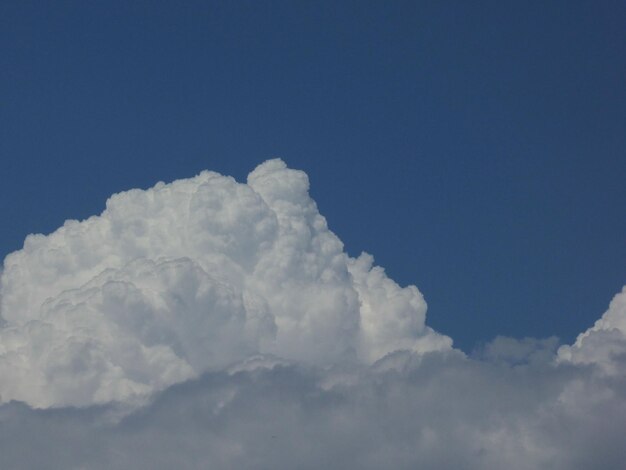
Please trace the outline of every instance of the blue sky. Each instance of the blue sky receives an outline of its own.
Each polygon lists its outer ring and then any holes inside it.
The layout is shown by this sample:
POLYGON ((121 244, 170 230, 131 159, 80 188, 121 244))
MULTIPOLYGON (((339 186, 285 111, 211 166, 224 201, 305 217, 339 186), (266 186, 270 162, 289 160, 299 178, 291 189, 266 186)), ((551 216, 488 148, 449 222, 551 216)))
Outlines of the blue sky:
POLYGON ((349 253, 370 252, 395 281, 419 286, 429 304, 428 324, 449 335, 465 350, 498 334, 520 337, 557 335, 567 342, 597 319, 626 280, 625 154, 626 144, 626 8, 622 2, 360 2, 49 2, 7 1, 0 4, 0 217, 0 255, 20 248, 26 233, 54 231, 67 218, 81 219, 102 211, 106 198, 116 191, 187 177, 207 168, 242 179, 260 162, 275 155, 311 176, 311 193, 349 253))

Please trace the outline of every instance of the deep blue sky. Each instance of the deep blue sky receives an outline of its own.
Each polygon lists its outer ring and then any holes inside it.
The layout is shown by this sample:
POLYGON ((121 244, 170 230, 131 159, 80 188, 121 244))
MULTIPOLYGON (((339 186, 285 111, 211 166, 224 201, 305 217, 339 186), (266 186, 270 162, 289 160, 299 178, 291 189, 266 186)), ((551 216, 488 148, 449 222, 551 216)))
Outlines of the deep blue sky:
POLYGON ((481 2, 414 1, 410 2, 265 1, 48 1, 4 0, 0 7, 0 256, 20 248, 26 233, 52 231, 68 218, 83 218, 102 211, 105 199, 113 192, 193 175, 206 167, 241 179, 265 158, 277 156, 310 174, 313 197, 350 254, 369 251, 397 282, 417 284, 430 304, 428 324, 452 337, 465 350, 498 334, 517 336, 558 336, 569 342, 603 312, 626 280, 626 6, 623 1, 481 2))

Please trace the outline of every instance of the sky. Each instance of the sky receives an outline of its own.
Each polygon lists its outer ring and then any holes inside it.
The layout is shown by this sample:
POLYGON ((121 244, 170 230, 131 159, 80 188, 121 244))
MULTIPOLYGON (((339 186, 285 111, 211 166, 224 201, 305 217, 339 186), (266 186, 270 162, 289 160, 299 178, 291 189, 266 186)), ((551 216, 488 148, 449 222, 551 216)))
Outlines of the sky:
POLYGON ((9 468, 278 468, 327 468, 620 469, 626 459, 622 438, 626 432, 626 157, 626 7, 623 2, 247 1, 37 1, 0 2, 0 331, 0 456, 9 468))
POLYGON ((107 196, 118 191, 191 176, 207 168, 242 179, 260 162, 276 156, 311 176, 313 198, 352 256, 366 250, 400 283, 419 285, 429 304, 429 322, 467 351, 501 333, 514 337, 556 335, 568 342, 592 323, 626 279, 625 154, 626 143, 626 39, 624 2, 431 2, 427 1, 363 2, 190 2, 58 2, 6 1, 0 7, 1 170, 0 192, 0 254, 20 249, 27 233, 50 233, 67 219, 82 219, 102 211, 107 196))

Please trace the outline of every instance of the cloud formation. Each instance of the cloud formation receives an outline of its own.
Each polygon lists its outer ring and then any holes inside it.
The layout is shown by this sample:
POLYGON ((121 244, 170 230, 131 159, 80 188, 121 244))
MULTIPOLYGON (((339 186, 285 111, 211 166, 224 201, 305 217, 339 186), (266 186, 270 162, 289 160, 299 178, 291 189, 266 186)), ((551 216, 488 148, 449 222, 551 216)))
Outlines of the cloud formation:
POLYGON ((130 412, 113 405, 35 410, 15 401, 0 407, 0 452, 9 468, 171 469, 230 468, 254 469, 329 468, 514 469, 622 469, 626 456, 622 440, 626 429, 626 379, 608 377, 591 368, 553 365, 542 360, 511 366, 505 363, 471 359, 455 351, 421 354, 404 351, 391 354, 375 365, 325 369, 258 359, 257 365, 210 373, 159 392, 150 404, 130 412))
POLYGON ((0 333, 0 394, 4 400, 21 400, 38 407, 90 404, 132 400, 212 370, 218 370, 257 353, 322 366, 345 362, 371 363, 396 349, 424 352, 451 348, 451 340, 425 326, 426 303, 416 287, 399 288, 367 254, 355 260, 347 256, 339 239, 331 232, 308 194, 309 182, 305 173, 287 168, 281 160, 271 160, 254 169, 245 185, 211 171, 169 184, 160 183, 148 190, 131 190, 109 198, 104 213, 81 222, 70 221, 50 235, 27 236, 23 249, 6 257, 0 285, 0 311, 5 323, 0 333))
POLYGON ((81 222, 70 221, 51 235, 29 235, 23 249, 6 257, 0 283, 0 454, 7 468, 169 469, 224 468, 314 468, 621 469, 626 458, 626 288, 613 299, 607 312, 572 345, 559 345, 557 338, 532 339, 497 338, 469 356, 453 348, 451 340, 425 325, 426 303, 415 286, 401 288, 366 254, 350 259, 309 196, 307 175, 287 168, 281 160, 270 160, 251 172, 246 185, 209 171, 190 179, 114 195, 101 215, 81 222))
POLYGON ((611 302, 608 310, 591 328, 580 334, 573 345, 564 345, 558 350, 560 360, 572 362, 578 364, 593 364, 602 368, 604 372, 610 375, 626 375, 626 286, 624 286, 621 293, 617 294, 611 302))

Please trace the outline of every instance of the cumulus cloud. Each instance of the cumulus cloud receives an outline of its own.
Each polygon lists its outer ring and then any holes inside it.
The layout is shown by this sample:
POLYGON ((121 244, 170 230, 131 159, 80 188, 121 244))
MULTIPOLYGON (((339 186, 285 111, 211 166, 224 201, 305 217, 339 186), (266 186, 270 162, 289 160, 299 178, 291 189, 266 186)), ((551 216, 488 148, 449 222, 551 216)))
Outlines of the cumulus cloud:
POLYGON ((5 325, 0 331, 0 395, 6 400, 22 400, 34 406, 81 405, 132 400, 211 370, 218 370, 255 354, 269 354, 286 359, 322 366, 345 362, 370 363, 395 350, 406 349, 422 352, 451 348, 451 340, 425 326, 426 303, 416 287, 399 288, 367 254, 353 260, 343 252, 342 242, 331 232, 308 193, 309 183, 305 173, 287 168, 281 160, 271 160, 254 169, 245 185, 211 171, 169 184, 160 183, 148 190, 131 190, 109 198, 104 213, 81 222, 69 221, 51 235, 30 235, 21 250, 6 256, 0 287, 0 309, 5 325))
POLYGON ((560 360, 581 364, 593 364, 602 368, 605 373, 613 375, 626 375, 626 285, 621 292, 614 297, 607 312, 592 327, 580 334, 573 345, 564 345, 558 350, 560 360))
POLYGON ((193 178, 113 195, 102 214, 81 222, 71 221, 49 236, 29 235, 23 249, 7 256, 0 279, 0 454, 6 468, 164 469, 169 468, 313 468, 622 469, 626 456, 622 440, 626 432, 626 289, 616 296, 606 313, 572 345, 559 345, 558 339, 497 338, 468 356, 452 347, 451 340, 425 325, 426 305, 416 286, 400 287, 366 253, 355 259, 348 256, 309 196, 307 175, 272 159, 253 170, 245 184, 209 171, 193 178))

